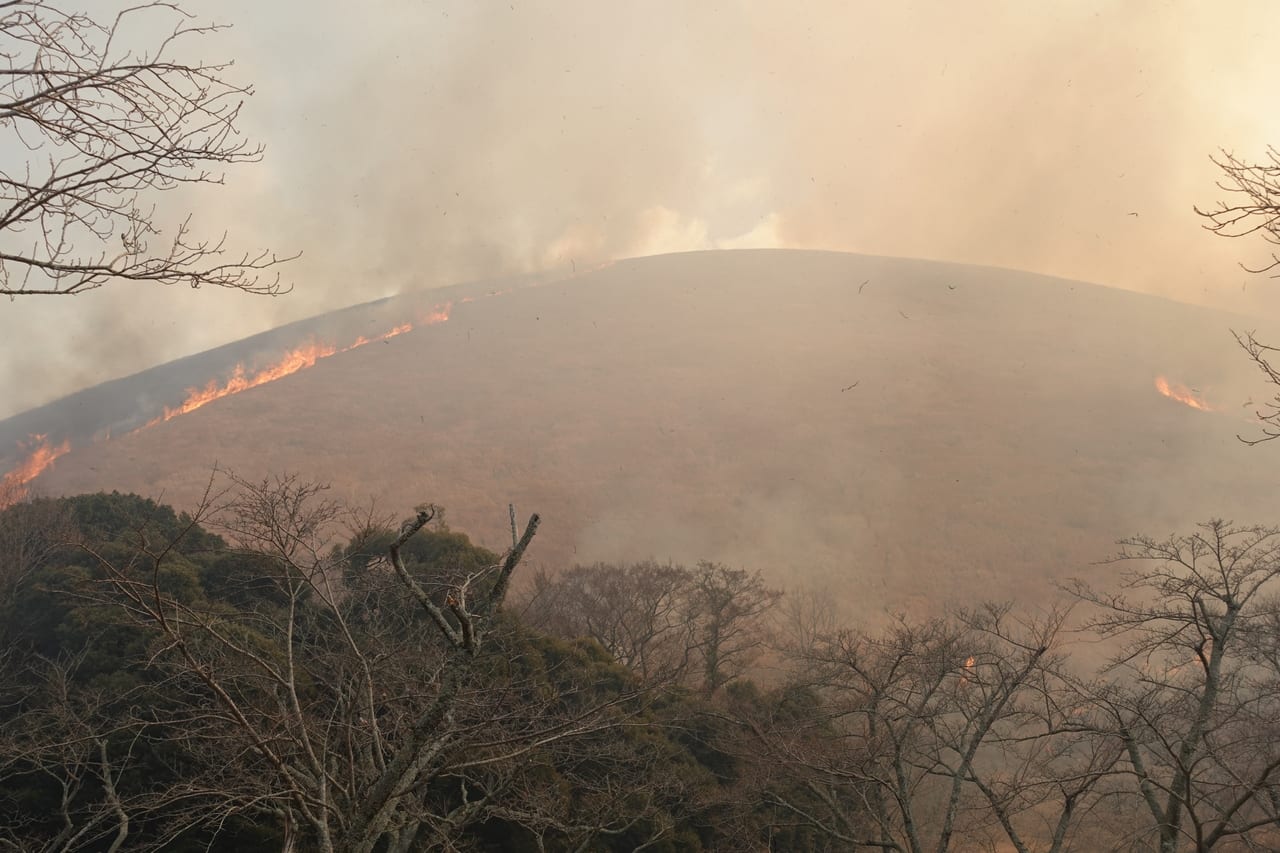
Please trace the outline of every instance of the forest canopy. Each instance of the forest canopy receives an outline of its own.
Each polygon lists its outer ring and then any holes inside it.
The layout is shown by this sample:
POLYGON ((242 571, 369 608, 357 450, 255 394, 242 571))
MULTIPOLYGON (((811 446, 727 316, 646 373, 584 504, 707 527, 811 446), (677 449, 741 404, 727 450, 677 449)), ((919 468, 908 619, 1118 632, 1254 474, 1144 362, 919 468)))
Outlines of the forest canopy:
POLYGON ((503 555, 478 546, 426 504, 399 527, 339 505, 317 484, 285 477, 257 482, 236 480, 196 514, 119 493, 23 501, 0 513, 4 648, 0 724, 0 843, 21 850, 848 850, 964 850, 1010 843, 1015 849, 1230 850, 1274 846, 1280 821, 1280 626, 1273 609, 1280 571, 1280 531, 1214 521, 1168 541, 1134 537, 1117 555, 1117 589, 1070 588, 1060 609, 1031 615, 1005 602, 895 623, 879 631, 839 625, 818 600, 769 588, 757 574, 717 564, 594 564, 534 573, 510 593, 508 585, 537 529, 535 516, 503 555), (1068 637, 1086 630, 1113 652, 1100 667, 1068 637))

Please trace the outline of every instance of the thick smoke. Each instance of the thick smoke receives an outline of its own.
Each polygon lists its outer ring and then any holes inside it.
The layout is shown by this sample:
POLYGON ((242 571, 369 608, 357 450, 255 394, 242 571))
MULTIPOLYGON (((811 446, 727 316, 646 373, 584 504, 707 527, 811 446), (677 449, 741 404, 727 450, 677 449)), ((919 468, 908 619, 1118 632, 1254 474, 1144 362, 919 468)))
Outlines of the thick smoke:
POLYGON ((229 173, 227 186, 184 196, 199 225, 245 244, 305 253, 286 272, 297 288, 284 299, 123 288, 54 303, 22 300, 0 307, 0 333, 9 344, 9 370, 0 385, 0 418, 82 387, 304 316, 408 289, 548 268, 570 269, 607 258, 699 248, 776 245, 938 258, 1029 269, 1248 312, 1275 305, 1264 281, 1239 272, 1235 261, 1254 259, 1262 247, 1203 233, 1190 207, 1219 198, 1209 154, 1225 145, 1247 156, 1280 139, 1265 37, 1280 25, 1280 7, 1258 0, 1224 14, 1209 5, 1090 2, 1059 4, 842 3, 390 2, 371 12, 331 0, 266 4, 192 0, 193 13, 236 26, 198 46, 210 56, 235 57, 232 77, 256 83, 257 95, 245 106, 244 131, 268 145, 265 162, 229 173))

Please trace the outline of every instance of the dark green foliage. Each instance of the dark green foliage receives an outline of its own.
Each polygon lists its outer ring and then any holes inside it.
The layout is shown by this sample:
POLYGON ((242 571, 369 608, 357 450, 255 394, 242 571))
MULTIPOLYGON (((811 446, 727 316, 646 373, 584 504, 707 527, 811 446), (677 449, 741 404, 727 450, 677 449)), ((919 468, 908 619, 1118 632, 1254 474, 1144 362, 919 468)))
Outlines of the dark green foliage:
POLYGON ((105 542, 126 540, 156 548, 172 544, 178 552, 188 555, 226 547, 221 538, 195 525, 186 513, 179 514, 171 507, 137 495, 112 492, 81 495, 63 499, 81 533, 90 542, 105 542))
MULTIPOLYGON (((479 572, 499 562, 499 555, 472 543, 465 533, 453 531, 441 522, 434 527, 422 530, 405 544, 400 553, 407 567, 427 580, 462 577, 479 572)), ((385 560, 388 548, 397 536, 396 531, 386 528, 375 527, 363 531, 350 542, 344 552, 346 563, 346 579, 351 582, 364 575, 371 567, 385 560)))
MULTIPOLYGON (((134 674, 150 645, 149 633, 132 622, 123 611, 101 599, 106 563, 128 572, 149 574, 163 591, 186 602, 204 598, 200 566, 222 542, 167 507, 134 495, 116 493, 77 496, 54 502, 65 509, 74 527, 73 534, 13 590, 7 629, 13 643, 50 661, 74 655, 77 662, 74 671, 77 682, 102 687, 112 684, 118 689, 134 684, 134 674), (172 552, 158 566, 151 556, 173 545, 172 552)), ((21 505, 6 509, 5 514, 23 512, 21 505)))
MULTIPOLYGON (((133 800, 128 850, 169 838, 168 850, 276 850, 283 844, 280 814, 270 803, 226 806, 212 794, 176 794, 186 785, 227 778, 230 792, 259 759, 242 744, 210 749, 193 709, 217 707, 199 676, 171 665, 177 653, 105 580, 153 579, 163 594, 221 620, 221 629, 268 661, 279 660, 289 646, 306 660, 298 690, 306 707, 329 708, 345 662, 334 612, 290 592, 288 572, 274 557, 238 550, 171 508, 134 495, 83 495, 46 504, 72 521, 65 544, 47 551, 3 602, 9 644, 0 696, 0 724, 31 744, 73 743, 74 748, 48 747, 0 767, 0 832, 24 820, 26 838, 48 840, 60 830, 64 801, 73 822, 103 821, 75 850, 107 849, 115 825, 100 776, 94 775, 96 741, 105 743, 120 794, 133 800), (65 802, 61 783, 73 772, 84 781, 65 802), (294 613, 292 640, 278 632, 287 609, 294 613)), ((451 815, 491 793, 507 804, 467 821, 449 843, 468 850, 626 850, 689 851, 735 848, 741 839, 768 836, 759 825, 728 826, 743 815, 723 804, 741 780, 733 725, 696 693, 683 689, 654 690, 591 639, 554 637, 532 630, 511 614, 500 613, 461 689, 465 697, 456 711, 460 735, 445 765, 466 768, 468 760, 493 754, 498 762, 433 778, 419 794, 436 814, 451 815), (570 725, 588 719, 580 733, 504 754, 502 746, 561 719, 570 725)), ((348 627, 397 651, 371 662, 388 676, 385 727, 394 733, 393 703, 431 683, 439 637, 383 559, 395 532, 374 528, 335 552, 343 582, 341 605, 348 627)), ((402 552, 407 568, 436 601, 469 579, 471 594, 483 595, 500 557, 441 525, 409 540, 402 552)), ((730 704, 767 703, 753 684, 729 683, 724 694, 730 704)), ((230 680, 237 698, 250 703, 262 687, 252 677, 230 680)), ((442 841, 423 830, 413 849, 435 849, 442 841)))
POLYGON ((201 563, 200 582, 204 591, 210 598, 230 604, 236 607, 249 609, 262 606, 277 607, 284 605, 287 600, 287 595, 280 585, 277 578, 279 571, 270 559, 258 554, 231 551, 213 554, 201 563))
MULTIPOLYGON (((51 840, 69 820, 78 828, 91 827, 104 810, 102 755, 105 750, 114 787, 126 802, 150 803, 131 809, 130 843, 151 843, 171 830, 172 818, 192 805, 193 799, 181 799, 170 808, 165 797, 151 798, 147 792, 180 786, 207 771, 183 751, 165 717, 175 698, 171 691, 185 687, 151 664, 158 650, 155 634, 107 597, 106 568, 153 578, 163 592, 185 602, 205 602, 208 597, 202 581, 217 549, 225 544, 170 508, 135 495, 99 494, 32 503, 62 510, 71 523, 60 543, 8 590, 9 599, 0 603, 6 618, 6 670, 0 688, 0 727, 13 734, 12 750, 23 758, 0 764, 0 814, 11 816, 0 824, 6 832, 21 822, 25 838, 51 840)), ((87 833, 72 849, 107 849, 116 822, 105 821, 87 833)), ((32 511, 32 504, 18 504, 0 513, 0 525, 20 524, 32 511)), ((208 838, 191 849, 205 849, 208 838)))

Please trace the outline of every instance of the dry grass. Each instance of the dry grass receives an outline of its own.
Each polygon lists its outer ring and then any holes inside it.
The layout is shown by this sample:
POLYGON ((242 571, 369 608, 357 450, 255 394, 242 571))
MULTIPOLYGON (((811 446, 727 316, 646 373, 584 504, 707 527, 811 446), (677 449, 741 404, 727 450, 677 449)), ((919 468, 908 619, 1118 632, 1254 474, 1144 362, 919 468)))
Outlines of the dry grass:
POLYGON ((508 501, 546 518, 531 558, 546 563, 634 558, 712 559, 763 570, 779 584, 822 586, 852 610, 917 609, 976 596, 1043 601, 1057 579, 1100 572, 1091 567, 1117 537, 1140 531, 1162 534, 1212 514, 1269 522, 1268 450, 1241 448, 1237 413, 1204 414, 1163 399, 1151 387, 1155 373, 1169 373, 1238 406, 1251 375, 1226 334, 1232 319, 1205 310, 1115 290, 989 269, 824 253, 742 252, 661 257, 625 263, 576 279, 455 307, 451 321, 326 360, 311 369, 140 433, 72 451, 41 483, 46 492, 129 489, 182 505, 194 500, 214 461, 247 476, 288 469, 331 481, 337 494, 403 513, 424 500, 445 504, 451 524, 501 548, 508 501))

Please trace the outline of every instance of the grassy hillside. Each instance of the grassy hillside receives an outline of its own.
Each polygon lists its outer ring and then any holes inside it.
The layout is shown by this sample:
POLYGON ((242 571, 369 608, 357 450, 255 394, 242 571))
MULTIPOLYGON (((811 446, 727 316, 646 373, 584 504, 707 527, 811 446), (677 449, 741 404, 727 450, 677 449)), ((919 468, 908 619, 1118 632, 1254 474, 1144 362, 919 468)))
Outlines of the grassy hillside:
POLYGON ((1227 331, 1250 321, 1129 292, 1008 271, 929 262, 810 252, 755 251, 676 255, 630 261, 575 278, 455 306, 450 321, 326 359, 308 370, 131 435, 77 447, 37 482, 46 494, 105 489, 135 490, 181 506, 198 498, 214 461, 248 476, 288 469, 333 482, 337 494, 400 513, 427 499, 445 505, 455 524, 500 548, 509 500, 546 518, 534 562, 633 558, 712 559, 763 570, 781 585, 817 584, 854 609, 906 608, 970 595, 1039 598, 1060 578, 1110 571, 1092 565, 1117 537, 1141 531, 1162 534, 1211 515, 1270 522, 1270 488, 1280 462, 1268 448, 1243 448, 1234 435, 1249 428, 1240 404, 1257 385, 1227 331), (1224 410, 1200 413, 1158 395, 1152 383, 1158 373, 1192 385, 1224 410))

